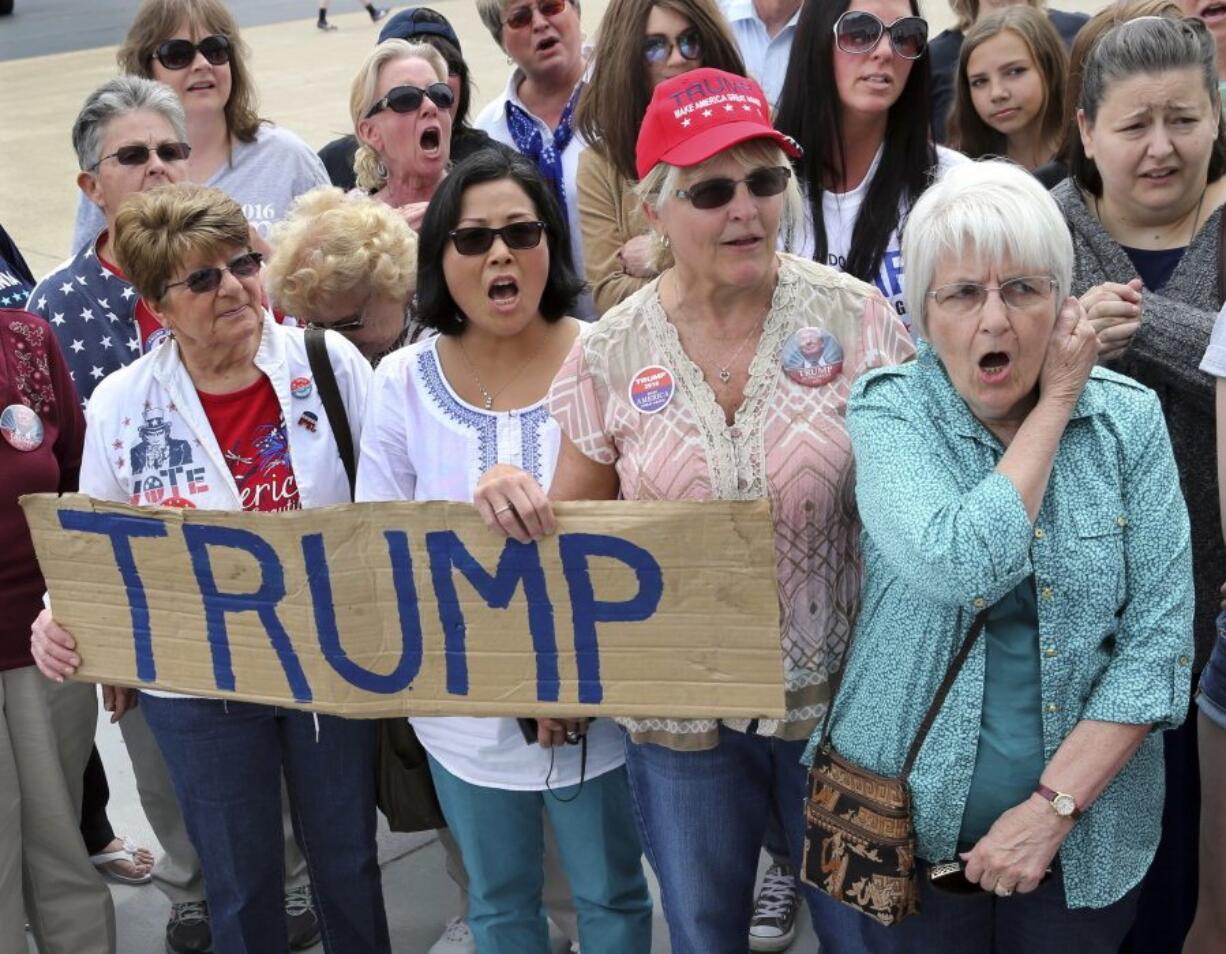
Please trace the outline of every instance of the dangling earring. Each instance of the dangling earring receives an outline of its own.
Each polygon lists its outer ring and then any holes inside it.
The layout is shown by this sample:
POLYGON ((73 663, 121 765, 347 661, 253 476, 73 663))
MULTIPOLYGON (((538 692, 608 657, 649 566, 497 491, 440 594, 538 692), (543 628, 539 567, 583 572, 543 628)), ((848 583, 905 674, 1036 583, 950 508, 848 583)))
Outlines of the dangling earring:
POLYGON ((512 57, 510 55, 506 55, 506 60, 508 65, 514 65, 514 61, 512 57))
POLYGON ((668 235, 659 235, 659 242, 662 248, 667 249, 671 246, 671 241, 668 235))

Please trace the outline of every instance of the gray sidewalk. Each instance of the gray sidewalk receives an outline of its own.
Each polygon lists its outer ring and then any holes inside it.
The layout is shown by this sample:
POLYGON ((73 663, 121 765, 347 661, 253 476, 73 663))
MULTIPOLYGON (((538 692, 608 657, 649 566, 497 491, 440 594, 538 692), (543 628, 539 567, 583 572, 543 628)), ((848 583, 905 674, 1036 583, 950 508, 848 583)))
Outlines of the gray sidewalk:
MULTIPOLYGON (((380 816, 379 854, 389 926, 395 954, 425 954, 441 933, 448 919, 458 913, 458 892, 444 872, 444 854, 434 835, 406 835, 389 832, 380 816)), ((109 724, 109 714, 100 711, 97 741, 107 772, 111 793, 109 813, 115 832, 160 853, 139 803, 131 768, 118 727, 109 724)), ((153 885, 137 887, 111 885, 118 921, 118 954, 164 954, 164 932, 170 904, 153 885)), ((653 916, 653 953, 666 954, 671 950, 658 900, 658 889, 649 869, 648 876, 656 906, 653 916)), ((797 939, 789 950, 794 954, 815 954, 818 945, 802 910, 797 939)), ((562 954, 568 949, 563 939, 555 933, 552 954, 562 954)), ((311 954, 322 954, 322 946, 314 947, 311 954)), ((28 954, 37 954, 31 940, 28 954)))

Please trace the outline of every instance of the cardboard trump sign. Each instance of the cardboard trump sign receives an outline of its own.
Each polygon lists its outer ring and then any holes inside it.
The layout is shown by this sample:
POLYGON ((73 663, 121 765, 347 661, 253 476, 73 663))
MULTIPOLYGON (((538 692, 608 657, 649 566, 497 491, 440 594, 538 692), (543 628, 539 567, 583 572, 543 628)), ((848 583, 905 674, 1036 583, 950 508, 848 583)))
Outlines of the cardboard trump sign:
POLYGON ((602 502, 559 504, 559 532, 539 543, 521 544, 489 532, 469 505, 442 503, 359 504, 273 514, 130 507, 75 495, 33 495, 22 499, 57 621, 77 637, 82 680, 286 705, 358 717, 465 714, 518 716, 564 714, 688 717, 782 717, 784 702, 773 535, 767 502, 651 503, 602 502))

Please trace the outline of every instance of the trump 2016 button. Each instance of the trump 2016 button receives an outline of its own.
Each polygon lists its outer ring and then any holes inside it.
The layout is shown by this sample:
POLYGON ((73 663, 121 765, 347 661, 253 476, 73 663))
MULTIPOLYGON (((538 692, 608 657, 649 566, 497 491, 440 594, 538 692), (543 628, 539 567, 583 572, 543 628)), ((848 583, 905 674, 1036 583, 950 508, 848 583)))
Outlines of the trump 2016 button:
POLYGON ((661 366, 648 366, 636 373, 630 382, 628 394, 630 402, 643 414, 652 414, 663 410, 671 401, 675 393, 675 382, 671 371, 661 366))

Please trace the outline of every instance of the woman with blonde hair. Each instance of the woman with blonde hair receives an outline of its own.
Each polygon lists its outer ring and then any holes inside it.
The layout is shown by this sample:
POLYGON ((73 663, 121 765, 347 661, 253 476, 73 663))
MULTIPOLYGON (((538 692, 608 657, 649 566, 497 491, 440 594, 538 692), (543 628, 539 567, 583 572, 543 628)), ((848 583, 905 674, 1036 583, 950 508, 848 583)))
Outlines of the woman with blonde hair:
MULTIPOLYGON (((259 117, 249 49, 240 36, 237 22, 223 0, 143 0, 116 57, 122 74, 143 76, 166 84, 178 95, 186 115, 190 155, 186 179, 220 189, 238 202, 251 225, 257 245, 267 252, 263 243, 275 222, 282 218, 296 196, 328 181, 325 170, 315 153, 295 134, 259 117)), ((79 200, 73 242, 74 252, 96 236, 105 225, 101 211, 83 198, 79 200)))
POLYGON ((931 94, 931 112, 933 137, 939 142, 945 142, 947 120, 954 101, 956 72, 958 68, 960 50, 966 33, 977 20, 1004 7, 1021 4, 1044 10, 1066 46, 1071 45, 1075 36, 1088 19, 1087 15, 1045 9, 1045 0, 948 0, 956 18, 955 26, 943 32, 929 42, 932 75, 931 94))
POLYGON ((275 251, 267 266, 266 285, 274 306, 309 326, 335 330, 349 339, 373 365, 411 338, 411 308, 416 287, 417 237, 401 216, 381 202, 324 186, 300 197, 275 233, 275 251))
POLYGON ((1068 55, 1052 22, 1035 8, 1017 4, 979 19, 967 34, 960 53, 954 109, 950 117, 947 140, 950 146, 975 159, 988 155, 1006 156, 1032 172, 1054 157, 1064 132, 1064 90, 1068 55))
POLYGON ((431 45, 389 38, 378 45, 361 66, 351 88, 350 111, 359 145, 354 161, 358 189, 399 211, 411 228, 418 230, 430 199, 446 175, 450 160, 453 93, 448 84, 448 66, 440 53, 431 45))
POLYGON ((744 76, 744 64, 724 16, 712 0, 613 0, 606 12, 594 52, 591 78, 581 92, 575 114, 576 129, 593 145, 579 156, 577 187, 586 276, 599 314, 604 312, 656 277, 655 251, 636 199, 635 146, 643 116, 657 83, 703 65, 744 76))

